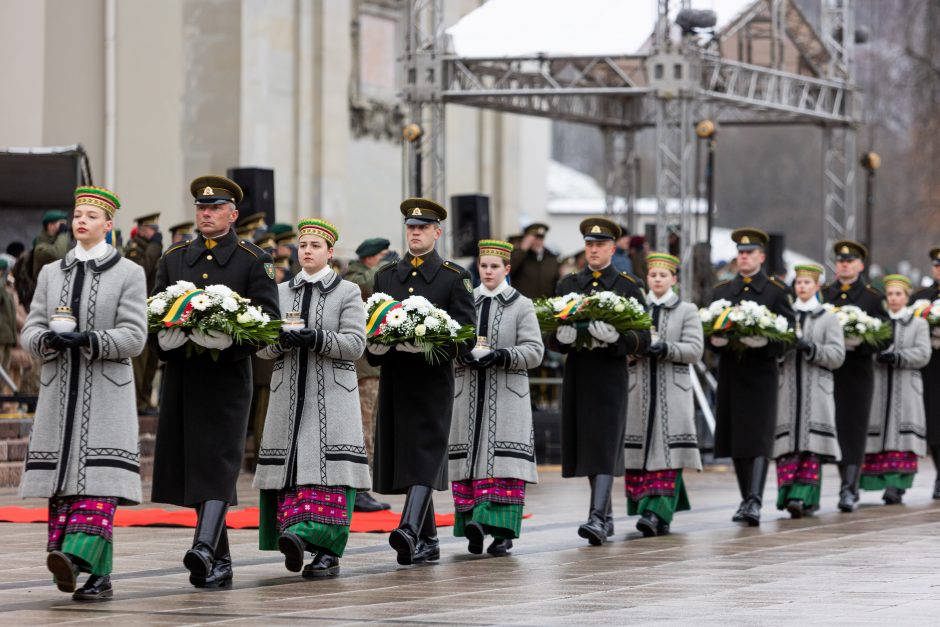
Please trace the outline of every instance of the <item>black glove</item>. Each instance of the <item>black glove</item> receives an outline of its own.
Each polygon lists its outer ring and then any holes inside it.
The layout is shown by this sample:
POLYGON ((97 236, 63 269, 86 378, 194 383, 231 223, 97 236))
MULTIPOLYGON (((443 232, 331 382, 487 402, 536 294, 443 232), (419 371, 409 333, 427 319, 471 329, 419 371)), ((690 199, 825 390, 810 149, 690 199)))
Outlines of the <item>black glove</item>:
POLYGON ((304 348, 308 349, 315 348, 318 342, 319 334, 317 329, 302 328, 296 330, 282 331, 281 336, 281 344, 293 348, 304 348))
POLYGON ((477 363, 475 359, 470 352, 468 352, 457 357, 456 361, 461 365, 465 367, 471 367, 477 363))
POLYGON ((656 342, 648 347, 648 355, 653 357, 660 358, 664 356, 668 353, 668 346, 663 342, 656 342))
POLYGON ((876 358, 878 362, 884 364, 896 367, 900 365, 900 357, 897 353, 889 352, 883 352, 878 354, 876 358))
POLYGON ((50 337, 46 340, 46 344, 55 351, 63 351, 71 349, 90 345, 90 334, 87 332, 69 332, 65 333, 52 333, 50 337))
POLYGON ((501 348, 492 351, 477 360, 474 367, 478 369, 484 369, 492 367, 504 367, 509 365, 511 360, 509 352, 507 349, 501 348))
POLYGON ((813 351, 814 347, 814 343, 807 340, 801 338, 797 340, 795 347, 797 351, 802 353, 809 354, 813 351))

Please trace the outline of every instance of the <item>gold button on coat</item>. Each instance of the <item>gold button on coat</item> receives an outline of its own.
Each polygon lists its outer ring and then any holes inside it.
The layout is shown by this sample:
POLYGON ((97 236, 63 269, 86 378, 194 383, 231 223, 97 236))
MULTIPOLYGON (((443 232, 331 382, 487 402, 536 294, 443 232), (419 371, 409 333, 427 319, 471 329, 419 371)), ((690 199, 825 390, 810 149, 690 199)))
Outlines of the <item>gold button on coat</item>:
POLYGON ((413 287, 409 287, 408 290, 409 293, 413 293, 414 292, 414 288, 413 287))
POLYGON ((597 286, 598 284, 599 283, 595 281, 593 282, 592 283, 593 286, 597 286))
POLYGON ((203 279, 207 279, 208 278, 208 274, 207 273, 203 273, 202 276, 203 279))
POLYGON ((413 276, 417 276, 417 272, 415 271, 414 271, 410 274, 413 276))
POLYGON ((207 256, 207 260, 212 260, 213 258, 214 257, 210 254, 208 255, 207 256))

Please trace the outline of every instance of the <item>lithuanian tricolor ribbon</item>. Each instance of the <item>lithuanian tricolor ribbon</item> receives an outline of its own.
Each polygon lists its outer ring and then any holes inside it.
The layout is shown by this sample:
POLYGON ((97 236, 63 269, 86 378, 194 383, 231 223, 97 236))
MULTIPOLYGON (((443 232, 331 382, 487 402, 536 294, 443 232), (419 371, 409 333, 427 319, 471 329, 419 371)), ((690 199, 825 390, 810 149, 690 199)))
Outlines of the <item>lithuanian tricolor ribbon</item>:
POLYGON ((919 318, 928 319, 932 309, 932 305, 928 304, 923 306, 918 307, 913 310, 913 316, 919 318))
POLYGON ((367 336, 371 337, 379 334, 381 327, 389 313, 393 310, 401 307, 400 301, 392 300, 388 300, 379 304, 373 312, 368 322, 366 330, 367 336))
POLYGON ((170 327, 178 325, 184 322, 192 308, 191 300, 199 294, 203 293, 203 289, 195 289, 187 292, 177 298, 164 317, 162 321, 166 327, 170 327))
POLYGON ((732 322, 729 317, 733 309, 734 308, 728 307, 722 311, 716 319, 713 325, 713 330, 718 331, 729 330, 732 326, 732 322))
POLYGON ((575 299, 568 303, 555 317, 564 320, 568 317, 576 313, 584 302, 584 299, 575 299))

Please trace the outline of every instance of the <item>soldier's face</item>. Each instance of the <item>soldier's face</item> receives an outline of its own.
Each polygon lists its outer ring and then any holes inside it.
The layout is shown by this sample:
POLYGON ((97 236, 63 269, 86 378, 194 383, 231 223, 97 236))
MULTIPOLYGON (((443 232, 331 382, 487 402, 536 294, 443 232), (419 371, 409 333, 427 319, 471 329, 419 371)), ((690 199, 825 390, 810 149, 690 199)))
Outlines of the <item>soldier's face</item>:
POLYGON ((93 205, 77 205, 73 211, 72 230, 74 238, 87 248, 96 245, 105 239, 106 234, 111 231, 113 223, 107 212, 93 205))
POLYGON ((440 236, 442 231, 438 225, 431 223, 426 224, 412 225, 406 225, 406 233, 409 250, 413 255, 425 254, 431 250, 440 236))
POLYGON ((848 259, 844 260, 836 260, 836 273, 839 279, 849 282, 851 282, 858 278, 858 277, 864 269, 864 263, 859 259, 848 259))
POLYGON ((765 253, 761 248, 750 250, 739 250, 736 257, 739 271, 741 274, 748 275, 752 274, 761 268, 765 260, 765 253))
POLYGON ((676 275, 664 268, 653 267, 648 270, 647 277, 647 282, 654 295, 660 298, 669 290, 674 286, 677 281, 676 275))
POLYGON ((236 220, 238 216, 238 212, 233 203, 226 203, 222 204, 200 204, 196 205, 196 222, 198 230, 206 237, 217 237, 225 234, 236 220))
POLYGON ((817 281, 807 276, 799 276, 795 278, 794 287, 795 292, 798 298, 803 301, 808 301, 816 295, 819 285, 817 281))
POLYGON ((892 312, 897 312, 907 305, 909 295, 907 291, 898 286, 893 285, 886 288, 885 292, 888 309, 892 312))
POLYGON ((610 263, 615 250, 615 242, 612 240, 600 240, 598 241, 585 241, 585 257, 589 266, 594 269, 599 270, 605 267, 610 263))
POLYGON ((478 264, 481 281, 487 289, 494 290, 504 282, 510 270, 509 264, 503 259, 494 255, 486 255, 479 257, 478 264))
POLYGON ((304 235, 299 239, 298 246, 298 258, 301 265, 308 274, 313 274, 324 268, 330 260, 334 251, 323 238, 315 235, 304 235))
POLYGON ((935 281, 940 281, 940 263, 934 263, 932 266, 932 275, 935 281))

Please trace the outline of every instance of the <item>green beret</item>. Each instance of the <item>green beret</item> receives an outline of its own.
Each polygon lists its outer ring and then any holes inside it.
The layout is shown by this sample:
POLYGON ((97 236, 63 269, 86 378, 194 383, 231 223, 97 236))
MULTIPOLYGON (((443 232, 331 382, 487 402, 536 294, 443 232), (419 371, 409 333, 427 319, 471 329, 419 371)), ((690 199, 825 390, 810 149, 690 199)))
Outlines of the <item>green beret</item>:
POLYGON ((47 225, 47 224, 61 220, 68 220, 70 216, 66 212, 59 210, 51 210, 47 211, 43 214, 42 221, 43 226, 47 225))
POLYGON ((275 223, 269 226, 268 231, 271 235, 275 236, 283 234, 289 232, 293 231, 293 227, 290 225, 282 223, 275 223))
POLYGON ((390 240, 383 238, 370 238, 363 241, 355 250, 357 257, 362 258, 369 257, 389 248, 390 246, 390 240))

